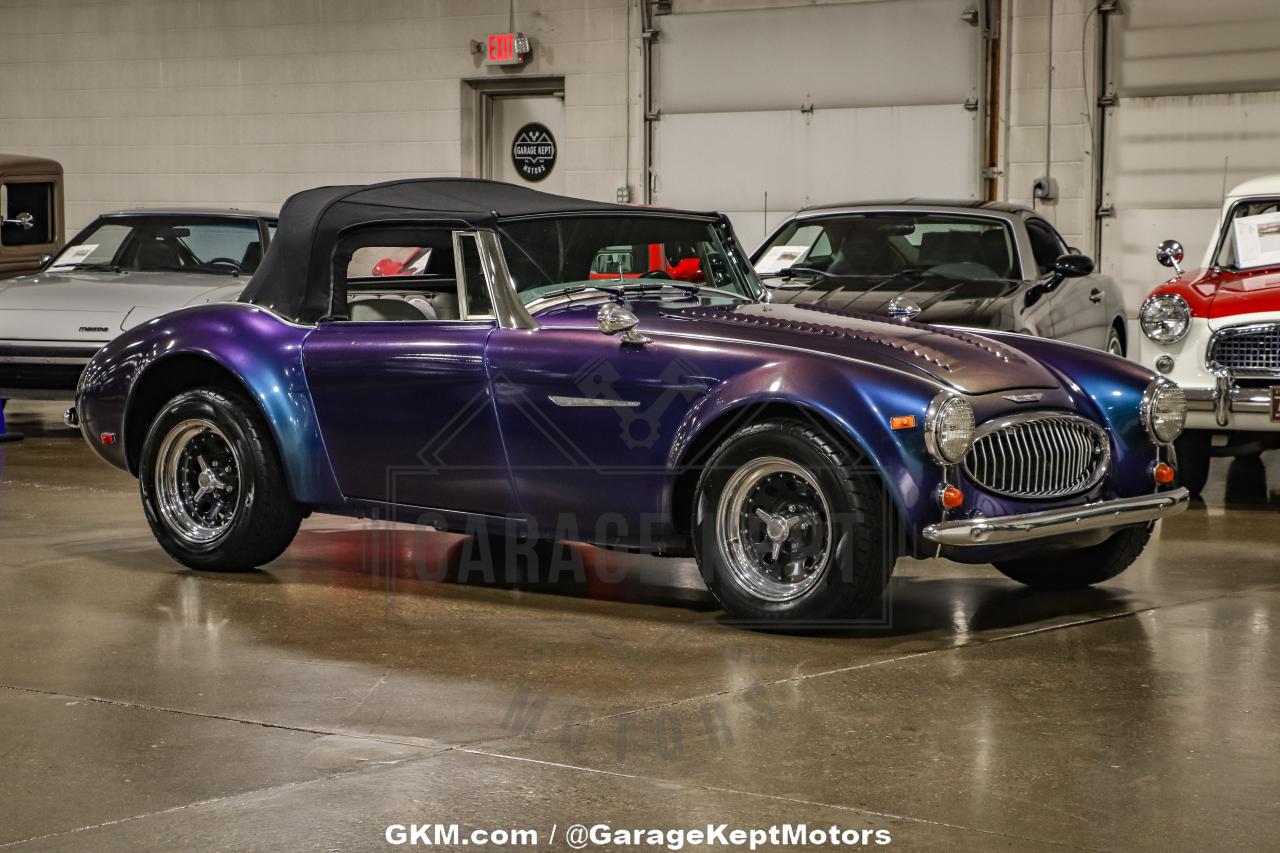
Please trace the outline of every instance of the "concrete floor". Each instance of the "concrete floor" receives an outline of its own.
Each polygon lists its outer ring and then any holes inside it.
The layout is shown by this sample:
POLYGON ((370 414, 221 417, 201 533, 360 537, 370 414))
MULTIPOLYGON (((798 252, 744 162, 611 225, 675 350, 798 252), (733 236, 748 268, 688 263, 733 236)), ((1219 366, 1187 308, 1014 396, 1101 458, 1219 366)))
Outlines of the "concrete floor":
POLYGON ((9 422, 29 439, 0 449, 0 847, 23 850, 262 849, 383 850, 387 823, 459 822, 471 827, 549 829, 582 822, 627 827, 765 826, 786 822, 891 830, 896 850, 1275 850, 1280 831, 1280 492, 1280 466, 1216 465, 1207 500, 1163 526, 1135 568, 1099 589, 1069 594, 1030 593, 988 568, 903 560, 893 585, 892 628, 798 637, 750 632, 725 624, 689 563, 620 557, 626 579, 523 586, 420 582, 409 538, 392 542, 395 572, 370 570, 371 531, 354 522, 310 518, 292 549, 263 572, 238 576, 194 575, 165 558, 145 526, 132 479, 97 462, 48 406, 12 404, 9 422))

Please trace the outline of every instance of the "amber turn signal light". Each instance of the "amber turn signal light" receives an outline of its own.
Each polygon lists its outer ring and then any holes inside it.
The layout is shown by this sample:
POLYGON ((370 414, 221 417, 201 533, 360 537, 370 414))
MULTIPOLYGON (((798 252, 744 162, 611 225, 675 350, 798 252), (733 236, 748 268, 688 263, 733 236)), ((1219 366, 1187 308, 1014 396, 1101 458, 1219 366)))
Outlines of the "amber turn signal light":
POLYGON ((955 509, 959 507, 964 503, 964 497, 962 491, 956 487, 947 485, 939 493, 939 500, 943 508, 947 510, 955 509))
POLYGON ((890 424, 892 430, 914 429, 916 425, 916 419, 914 415, 909 415, 905 416, 901 416, 891 417, 890 424))
POLYGON ((1173 482, 1176 476, 1176 470, 1171 466, 1162 462, 1155 465, 1153 472, 1153 476, 1156 483, 1162 485, 1167 485, 1173 482))

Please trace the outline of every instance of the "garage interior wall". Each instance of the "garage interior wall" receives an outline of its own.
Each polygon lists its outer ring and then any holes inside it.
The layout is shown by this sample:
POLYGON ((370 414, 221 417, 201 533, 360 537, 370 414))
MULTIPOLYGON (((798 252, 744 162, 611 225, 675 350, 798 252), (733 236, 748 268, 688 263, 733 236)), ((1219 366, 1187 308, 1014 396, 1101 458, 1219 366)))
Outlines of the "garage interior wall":
POLYGON ((1006 64, 1004 105, 1005 156, 1000 189, 1005 200, 1036 207, 1062 234, 1068 243, 1088 254, 1094 254, 1092 106, 1096 89, 1096 0, 1005 0, 1006 64), (1048 176, 1056 185, 1056 198, 1045 203, 1034 199, 1032 189, 1035 179, 1048 176))
POLYGON ((1111 16, 1111 88, 1117 99, 1108 109, 1103 203, 1115 212, 1102 220, 1103 268, 1125 286, 1130 309, 1136 311, 1149 289, 1170 275, 1152 257, 1157 242, 1172 237, 1184 243, 1188 265, 1198 266, 1211 240, 1226 190, 1247 179, 1280 172, 1280 4, 1240 0, 1122 0, 1122 14, 1111 16))
POLYGON ((560 154, 568 194, 612 201, 621 185, 641 185, 638 6, 625 0, 516 0, 513 25, 535 41, 532 62, 518 70, 484 67, 468 43, 508 29, 512 4, 505 0, 82 0, 0 0, 0 151, 53 157, 65 165, 68 235, 104 210, 143 205, 183 204, 275 209, 293 191, 322 184, 376 181, 406 176, 456 175, 461 172, 461 79, 562 74, 565 80, 566 134, 560 154))
POLYGON ((672 14, 654 18, 658 36, 654 49, 653 200, 659 205, 720 210, 729 214, 744 243, 752 247, 791 212, 806 205, 916 196, 975 199, 979 191, 983 124, 977 106, 983 71, 983 40, 978 21, 964 19, 974 0, 884 0, 814 3, 675 0, 672 14))

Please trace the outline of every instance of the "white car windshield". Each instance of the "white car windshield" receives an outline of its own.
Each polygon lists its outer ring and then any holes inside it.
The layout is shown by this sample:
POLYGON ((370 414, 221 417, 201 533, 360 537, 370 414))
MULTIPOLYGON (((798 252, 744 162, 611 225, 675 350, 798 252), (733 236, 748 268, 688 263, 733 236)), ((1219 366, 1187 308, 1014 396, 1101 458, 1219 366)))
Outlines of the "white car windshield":
POLYGON ((1220 267, 1235 269, 1245 269, 1280 265, 1280 198, 1249 199, 1238 202, 1231 208, 1223 227, 1214 264, 1220 267))
POLYGON ((242 275, 251 274, 258 266, 264 249, 257 219, 252 218, 140 215, 103 217, 71 242, 48 267, 49 271, 96 270, 155 272, 185 272, 242 275))

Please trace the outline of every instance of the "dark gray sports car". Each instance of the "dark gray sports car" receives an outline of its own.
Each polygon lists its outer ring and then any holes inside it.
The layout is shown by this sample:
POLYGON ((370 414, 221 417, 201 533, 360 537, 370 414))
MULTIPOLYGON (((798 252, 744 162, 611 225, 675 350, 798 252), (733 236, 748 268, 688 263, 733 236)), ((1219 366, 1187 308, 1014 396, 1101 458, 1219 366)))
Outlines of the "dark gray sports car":
POLYGON ((803 209, 785 222, 753 253, 752 262, 776 302, 819 303, 835 308, 913 318, 924 322, 1026 333, 1077 343, 1123 356, 1128 348, 1122 296, 1111 278, 1095 273, 1092 260, 1069 247, 1054 227, 1031 208, 1005 203, 968 201, 911 201, 867 202, 803 209))

